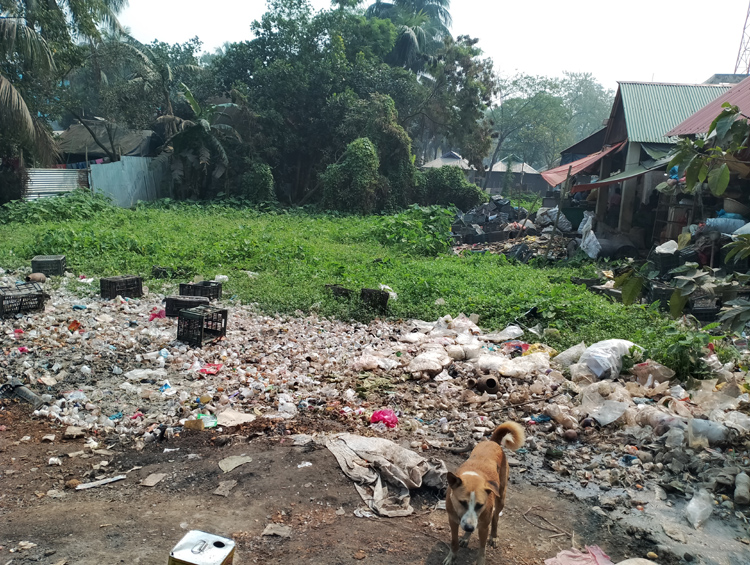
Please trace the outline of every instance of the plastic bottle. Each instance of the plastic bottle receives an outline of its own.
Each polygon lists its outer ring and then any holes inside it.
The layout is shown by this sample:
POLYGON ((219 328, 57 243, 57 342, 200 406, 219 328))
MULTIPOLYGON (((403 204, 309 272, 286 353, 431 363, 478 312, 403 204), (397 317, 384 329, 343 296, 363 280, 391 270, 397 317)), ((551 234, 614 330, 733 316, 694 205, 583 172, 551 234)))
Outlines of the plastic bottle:
POLYGON ((736 477, 735 481, 734 502, 739 505, 746 505, 750 504, 750 476, 743 472, 741 472, 736 477))
POLYGON ((577 426, 577 421, 571 414, 564 412, 557 404, 550 404, 545 409, 545 414, 551 418, 557 423, 567 429, 575 429, 577 426))

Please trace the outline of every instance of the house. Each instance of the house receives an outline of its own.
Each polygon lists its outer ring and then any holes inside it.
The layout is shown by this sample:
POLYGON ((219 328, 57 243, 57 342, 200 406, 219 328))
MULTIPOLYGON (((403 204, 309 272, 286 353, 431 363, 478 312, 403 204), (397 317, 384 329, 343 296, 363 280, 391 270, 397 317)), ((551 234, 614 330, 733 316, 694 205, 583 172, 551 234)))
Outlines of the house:
POLYGON ((750 115, 750 76, 746 78, 734 86, 725 93, 712 101, 666 133, 665 136, 679 136, 703 134, 707 133, 712 123, 715 119, 722 111, 722 104, 727 103, 739 107, 741 113, 745 115, 750 115))
POLYGON ((597 189, 596 214, 598 220, 618 229, 622 233, 629 234, 634 226, 640 228, 646 237, 635 237, 645 244, 654 225, 653 206, 651 200, 654 187, 664 180, 664 170, 668 161, 667 156, 677 138, 664 137, 666 133, 702 108, 728 91, 732 85, 724 84, 676 84, 633 82, 620 82, 609 118, 606 122, 603 144, 599 152, 543 173, 548 183, 554 186, 564 181, 570 172, 571 177, 583 172, 595 172, 598 163, 598 182, 576 185, 571 192, 579 192, 597 189), (610 190, 620 190, 619 214, 610 203, 610 190), (644 213, 635 214, 637 208, 644 213))
POLYGON ((514 191, 520 190, 524 192, 546 192, 548 186, 546 182, 538 171, 520 159, 514 156, 509 156, 494 164, 491 171, 488 173, 489 177, 487 187, 490 194, 501 194, 506 185, 506 177, 510 168, 511 177, 509 188, 514 191))
POLYGON ((465 173, 467 180, 472 183, 476 182, 476 169, 470 165, 468 161, 455 152, 450 151, 445 153, 440 157, 423 165, 421 169, 427 169, 440 168, 446 166, 453 166, 461 168, 465 173))
POLYGON ((606 133, 606 128, 604 127, 573 145, 561 151, 561 157, 560 166, 565 165, 584 158, 601 150, 604 145, 606 133))
POLYGON ((123 126, 108 123, 101 120, 86 120, 86 125, 78 123, 72 125, 58 136, 58 145, 63 161, 66 165, 80 164, 80 168, 88 168, 88 163, 99 160, 111 159, 111 155, 122 156, 135 156, 142 157, 153 156, 159 144, 156 134, 150 130, 130 130, 123 126))

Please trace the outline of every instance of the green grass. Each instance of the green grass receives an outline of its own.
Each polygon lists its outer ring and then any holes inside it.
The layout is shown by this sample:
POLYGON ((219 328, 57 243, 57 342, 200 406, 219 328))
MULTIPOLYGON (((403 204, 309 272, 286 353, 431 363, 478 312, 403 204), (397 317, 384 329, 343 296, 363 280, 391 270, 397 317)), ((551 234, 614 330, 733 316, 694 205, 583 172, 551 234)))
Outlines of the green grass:
MULTIPOLYGON (((325 284, 339 284, 354 290, 388 285, 398 293, 398 300, 390 304, 389 317, 433 320, 444 315, 479 314, 481 326, 488 330, 502 328, 536 306, 538 316, 523 323, 558 329, 561 336, 549 344, 562 349, 584 340, 588 344, 611 338, 625 338, 650 348, 657 360, 667 362, 665 350, 679 339, 665 332, 673 324, 656 312, 638 306, 626 307, 570 283, 570 275, 582 275, 581 269, 551 267, 542 269, 508 262, 501 256, 474 254, 459 256, 448 254, 430 257, 408 255, 401 247, 383 246, 376 237, 381 218, 339 217, 292 212, 267 213, 218 205, 176 205, 166 208, 144 207, 134 210, 109 209, 77 212, 66 220, 37 219, 38 212, 12 217, 16 220, 0 225, 0 268, 27 266, 35 254, 65 254, 70 271, 96 277, 120 274, 141 274, 154 289, 162 282, 149 281, 153 265, 186 269, 185 281, 197 274, 212 280, 217 273, 230 276, 223 296, 246 303, 255 303, 266 313, 318 312, 343 319, 369 320, 374 314, 363 310, 358 300, 340 303, 326 293, 325 284), (252 279, 245 271, 258 272, 252 279), (434 304, 441 297, 445 305, 434 304)), ((0 221, 10 221, 7 212, 0 221)))

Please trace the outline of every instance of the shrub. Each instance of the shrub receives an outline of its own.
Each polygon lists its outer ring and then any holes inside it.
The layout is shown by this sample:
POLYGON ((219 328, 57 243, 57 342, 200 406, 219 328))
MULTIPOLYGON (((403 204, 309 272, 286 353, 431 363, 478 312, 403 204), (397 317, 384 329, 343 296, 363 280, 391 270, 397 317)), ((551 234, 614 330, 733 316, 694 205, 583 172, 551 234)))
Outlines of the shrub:
POLYGON ((255 203, 276 202, 276 195, 274 185, 274 180, 271 168, 266 163, 253 163, 250 167, 249 171, 244 173, 241 180, 241 197, 255 203))
POLYGON ((329 165, 322 177, 324 192, 324 205, 326 209, 365 214, 371 213, 376 209, 379 193, 382 186, 382 181, 378 171, 379 167, 379 161, 376 149, 370 140, 366 138, 359 138, 349 144, 340 163, 329 165))
POLYGON ((452 204, 465 212, 489 200, 488 195, 475 185, 466 180, 464 173, 459 167, 448 166, 429 170, 425 173, 426 179, 426 186, 425 190, 427 203, 446 206, 452 204))
POLYGON ((107 196, 100 194, 92 194, 89 190, 79 189, 63 195, 35 200, 30 202, 20 201, 15 201, 5 204, 0 210, 0 223, 6 224, 14 222, 29 223, 52 221, 89 220, 104 214, 119 211, 111 202, 107 196))
POLYGON ((448 251, 451 245, 451 226, 455 214, 453 210, 437 206, 425 207, 414 205, 398 215, 384 217, 378 220, 374 233, 376 237, 382 244, 392 246, 402 252, 412 255, 434 256, 448 251))

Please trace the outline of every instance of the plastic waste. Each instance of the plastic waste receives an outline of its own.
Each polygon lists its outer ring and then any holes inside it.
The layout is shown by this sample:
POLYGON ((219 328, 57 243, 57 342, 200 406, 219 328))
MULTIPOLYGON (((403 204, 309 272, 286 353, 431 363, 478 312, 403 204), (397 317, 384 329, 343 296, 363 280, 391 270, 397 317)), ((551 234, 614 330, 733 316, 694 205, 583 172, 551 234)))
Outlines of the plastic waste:
POLYGON ((685 511, 688 522, 696 529, 700 528, 711 516, 713 509, 713 499, 709 492, 705 489, 701 489, 694 494, 692 499, 688 504, 685 511))
POLYGON ((577 428, 578 424, 577 420, 571 414, 564 412, 560 406, 556 404, 550 404, 545 407, 545 415, 549 417, 566 429, 573 429, 577 428))
POLYGON ((706 220, 706 231, 717 231, 726 234, 731 234, 745 226, 745 221, 741 219, 735 219, 722 217, 720 218, 710 218, 706 220))
POLYGON ((658 384, 670 380, 675 376, 675 372, 667 367, 648 358, 645 362, 637 364, 631 369, 631 373, 636 377, 637 382, 643 386, 651 388, 658 384))
POLYGON ((584 216, 578 227, 577 233, 583 234, 585 230, 589 230, 589 231, 593 229, 593 222, 595 218, 595 212, 586 210, 588 211, 584 211, 584 216))
POLYGON ((490 375, 481 377, 477 382, 476 387, 482 393, 486 392, 489 394, 496 394, 499 389, 499 383, 496 377, 490 375))
POLYGON ((720 423, 709 420, 705 420, 694 418, 688 421, 688 443, 691 448, 700 447, 712 446, 724 443, 728 440, 728 429, 720 423))
POLYGON ((682 447, 685 441, 685 433, 683 429, 676 427, 672 427, 666 435, 665 446, 670 449, 676 449, 682 447))
POLYGON ((611 400, 607 400, 602 405, 602 406, 590 413, 590 417, 594 419, 602 426, 608 425, 616 421, 624 414, 628 407, 628 403, 611 400))
POLYGON ((217 282, 223 283, 227 283, 229 279, 228 276, 224 275, 216 275, 214 281, 217 282))
POLYGON ((586 350, 586 346, 585 342, 582 342, 560 353, 552 358, 552 364, 561 368, 568 368, 572 365, 578 362, 580 358, 586 350))
POLYGON ((398 418, 395 413, 391 410, 385 409, 387 410, 379 410, 373 413, 370 420, 371 424, 376 424, 381 422, 389 428, 393 428, 397 427, 399 422, 398 418))
POLYGON ((622 368, 622 357, 628 353, 635 344, 627 340, 615 339, 598 342, 591 346, 584 352, 578 362, 584 364, 591 370, 594 375, 601 379, 611 378, 615 378, 619 375, 622 368))
POLYGON ((489 341, 495 343, 501 343, 519 338, 524 335, 524 330, 516 325, 510 325, 500 332, 492 333, 479 337, 483 341, 489 341))
POLYGON ((736 476, 735 480, 734 503, 740 505, 746 505, 750 504, 750 477, 745 472, 741 472, 736 476))
POLYGON ((689 398, 686 390, 680 385, 677 385, 669 389, 670 396, 677 400, 684 400, 689 398))
POLYGON ((223 364, 207 364, 197 372, 207 375, 215 375, 219 373, 223 366, 223 364))
POLYGON ((582 233, 581 248, 591 259, 597 259, 602 250, 601 245, 595 234, 591 222, 584 227, 582 233))
POLYGON ((750 433, 750 416, 741 412, 732 411, 727 413, 726 414, 724 420, 725 425, 728 425, 744 433, 750 433))
POLYGON ((571 232, 573 228, 572 224, 564 214, 560 212, 559 208, 556 207, 551 209, 540 209, 537 214, 536 224, 542 226, 554 226, 556 222, 558 230, 565 232, 571 232))
POLYGON ((659 246, 655 248, 655 253, 660 254, 673 254, 677 252, 679 248, 678 242, 674 240, 670 240, 659 246))

